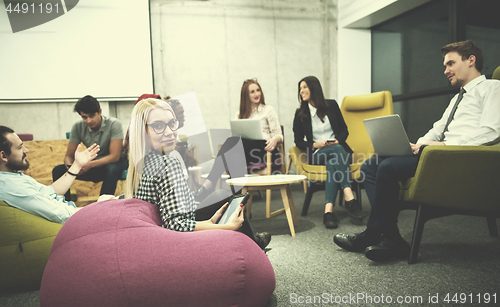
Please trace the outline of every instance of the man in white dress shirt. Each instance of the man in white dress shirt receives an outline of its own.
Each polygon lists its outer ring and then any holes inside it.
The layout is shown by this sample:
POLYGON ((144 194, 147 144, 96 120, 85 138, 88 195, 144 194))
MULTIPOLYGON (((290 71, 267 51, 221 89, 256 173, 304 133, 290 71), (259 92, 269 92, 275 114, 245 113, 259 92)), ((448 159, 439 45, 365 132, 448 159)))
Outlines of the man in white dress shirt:
MULTIPOLYGON (((488 80, 481 73, 483 58, 481 50, 471 41, 463 41, 444 46, 441 50, 444 57, 445 74, 453 86, 460 86, 460 92, 452 98, 441 119, 437 121, 429 131, 414 144, 411 144, 414 153, 420 153, 423 148, 428 145, 438 146, 451 145, 489 145, 500 141, 500 80, 488 80)), ((410 246, 401 236, 397 225, 399 188, 399 182, 414 176, 419 160, 419 155, 411 156, 380 157, 369 159, 362 165, 361 170, 365 175, 364 186, 372 208, 366 230, 358 234, 347 234, 343 233, 335 235, 334 242, 339 246, 350 251, 361 252, 365 251, 365 256, 371 260, 380 261, 408 258, 410 246)))

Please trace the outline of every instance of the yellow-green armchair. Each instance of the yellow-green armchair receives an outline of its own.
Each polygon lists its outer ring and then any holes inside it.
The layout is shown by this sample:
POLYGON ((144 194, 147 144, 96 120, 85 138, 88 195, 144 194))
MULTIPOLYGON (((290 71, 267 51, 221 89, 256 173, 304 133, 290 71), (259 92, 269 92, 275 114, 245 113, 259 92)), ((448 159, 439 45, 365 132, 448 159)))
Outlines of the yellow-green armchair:
POLYGON ((0 292, 35 290, 39 289, 44 270, 49 258, 51 248, 55 237, 63 225, 51 222, 45 219, 10 206, 2 200, 0 203, 0 292))
POLYGON ((403 207, 416 208, 417 210, 412 238, 410 255, 408 263, 412 264, 416 262, 425 222, 431 219, 456 214, 482 216, 486 217, 490 235, 498 236, 496 217, 500 217, 500 178, 498 174, 500 167, 500 146, 427 146, 423 151, 414 177, 401 184, 400 200, 404 201, 403 207))

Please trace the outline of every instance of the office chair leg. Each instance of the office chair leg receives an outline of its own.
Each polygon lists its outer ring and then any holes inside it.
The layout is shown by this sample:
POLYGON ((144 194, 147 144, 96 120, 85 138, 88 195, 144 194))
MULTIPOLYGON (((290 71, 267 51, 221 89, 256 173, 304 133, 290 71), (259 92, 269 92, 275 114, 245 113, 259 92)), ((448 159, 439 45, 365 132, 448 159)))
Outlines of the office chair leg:
POLYGON ((310 182, 309 182, 305 198, 302 209, 301 216, 306 216, 308 211, 309 206, 312 198, 313 192, 314 194, 313 188, 313 184, 310 182))
POLYGON ((306 216, 308 211, 309 206, 312 198, 313 193, 324 189, 324 185, 320 184, 318 184, 315 182, 309 181, 308 183, 308 187, 307 191, 302 210, 301 216, 306 216))
POLYGON ((356 197, 361 208, 362 208, 362 199, 361 188, 361 184, 357 182, 355 184, 354 182, 355 188, 356 197))
POLYGON ((417 261, 418 253, 422 237, 424 226, 426 220, 424 216, 424 210, 422 205, 419 205, 415 219, 414 228, 413 232, 411 245, 409 258, 408 260, 408 264, 413 264, 417 261))
POLYGON ((497 226, 496 219, 493 215, 493 217, 486 217, 488 227, 490 236, 494 237, 498 237, 498 231, 497 226))

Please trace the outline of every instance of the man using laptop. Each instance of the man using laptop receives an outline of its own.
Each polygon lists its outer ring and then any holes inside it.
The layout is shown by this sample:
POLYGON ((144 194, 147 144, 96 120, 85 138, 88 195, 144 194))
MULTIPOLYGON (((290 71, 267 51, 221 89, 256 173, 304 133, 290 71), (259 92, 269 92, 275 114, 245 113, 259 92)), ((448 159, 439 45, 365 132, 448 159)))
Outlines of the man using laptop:
MULTIPOLYGON (((444 46, 441 50, 444 57, 445 74, 453 86, 460 86, 460 92, 452 98, 441 119, 434 123, 433 127, 422 137, 415 144, 411 144, 412 150, 417 153, 426 145, 486 145, 498 141, 500 134, 500 81, 487 79, 480 72, 483 65, 483 58, 481 50, 471 41, 463 41, 444 46)), ((341 233, 334 236, 334 242, 339 246, 347 250, 357 252, 365 252, 366 257, 375 261, 384 261, 394 259, 404 259, 408 257, 410 248, 409 244, 401 237, 397 224, 398 212, 399 182, 414 176, 418 163, 419 155, 403 155, 388 157, 376 157, 369 159, 362 165, 361 170, 364 175, 364 186, 372 208, 366 230, 357 234, 349 234, 341 233)))

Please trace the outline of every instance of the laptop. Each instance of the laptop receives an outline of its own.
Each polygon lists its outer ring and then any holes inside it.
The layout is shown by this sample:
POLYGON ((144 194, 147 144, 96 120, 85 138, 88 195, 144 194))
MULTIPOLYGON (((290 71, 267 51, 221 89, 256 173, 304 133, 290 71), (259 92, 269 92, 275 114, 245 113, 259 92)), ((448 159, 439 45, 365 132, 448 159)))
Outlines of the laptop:
POLYGON ((369 119, 364 119, 364 124, 373 145, 375 152, 380 156, 391 156, 414 155, 408 138, 399 115, 397 114, 369 119))
POLYGON ((261 119, 237 119, 230 121, 231 130, 239 134, 242 138, 254 140, 263 140, 264 138, 262 126, 261 119))

